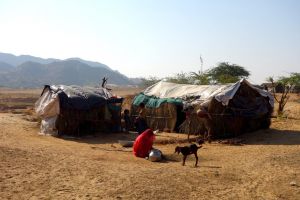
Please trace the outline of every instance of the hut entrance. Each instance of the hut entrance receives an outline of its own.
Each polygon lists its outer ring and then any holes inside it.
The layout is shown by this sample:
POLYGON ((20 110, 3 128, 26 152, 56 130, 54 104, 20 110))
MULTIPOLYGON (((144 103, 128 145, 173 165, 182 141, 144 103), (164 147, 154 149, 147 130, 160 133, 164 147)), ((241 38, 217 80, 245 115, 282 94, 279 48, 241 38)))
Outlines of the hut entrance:
POLYGON ((186 117, 185 112, 183 112, 183 105, 176 105, 176 113, 177 117, 176 118, 176 122, 174 130, 175 132, 179 132, 179 126, 185 121, 186 117))

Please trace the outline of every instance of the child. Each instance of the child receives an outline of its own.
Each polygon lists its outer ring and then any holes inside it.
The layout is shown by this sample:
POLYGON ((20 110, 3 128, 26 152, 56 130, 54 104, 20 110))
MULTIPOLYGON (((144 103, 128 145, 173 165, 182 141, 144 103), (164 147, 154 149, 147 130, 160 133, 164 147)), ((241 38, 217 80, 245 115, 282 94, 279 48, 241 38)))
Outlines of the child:
POLYGON ((132 124, 129 114, 129 110, 127 109, 124 110, 123 118, 125 122, 125 131, 127 132, 131 129, 132 125, 132 124))

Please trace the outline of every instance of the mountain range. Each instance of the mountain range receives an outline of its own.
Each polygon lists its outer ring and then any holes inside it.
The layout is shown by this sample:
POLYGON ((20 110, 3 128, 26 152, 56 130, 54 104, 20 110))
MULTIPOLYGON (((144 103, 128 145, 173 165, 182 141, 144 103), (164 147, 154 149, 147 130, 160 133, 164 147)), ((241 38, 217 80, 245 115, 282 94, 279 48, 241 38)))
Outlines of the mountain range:
POLYGON ((24 55, 16 56, 12 54, 0 53, 0 86, 5 87, 14 87, 31 88, 40 87, 46 84, 50 85, 53 84, 78 85, 98 85, 102 82, 102 78, 104 77, 108 78, 108 83, 118 85, 136 85, 136 79, 131 79, 122 74, 117 71, 113 70, 106 65, 98 62, 89 61, 78 58, 70 58, 63 60, 52 58, 45 59, 28 55, 24 55))

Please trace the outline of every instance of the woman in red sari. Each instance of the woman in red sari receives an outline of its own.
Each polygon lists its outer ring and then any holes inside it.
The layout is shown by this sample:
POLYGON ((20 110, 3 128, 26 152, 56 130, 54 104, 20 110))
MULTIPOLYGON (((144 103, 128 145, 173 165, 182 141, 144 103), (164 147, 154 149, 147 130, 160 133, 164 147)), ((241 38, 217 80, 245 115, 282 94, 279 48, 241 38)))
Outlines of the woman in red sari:
POLYGON ((148 129, 146 130, 136 138, 136 139, 133 146, 133 152, 135 156, 139 157, 144 158, 149 156, 149 153, 152 148, 153 143, 155 138, 155 136, 152 130, 150 129, 148 129))

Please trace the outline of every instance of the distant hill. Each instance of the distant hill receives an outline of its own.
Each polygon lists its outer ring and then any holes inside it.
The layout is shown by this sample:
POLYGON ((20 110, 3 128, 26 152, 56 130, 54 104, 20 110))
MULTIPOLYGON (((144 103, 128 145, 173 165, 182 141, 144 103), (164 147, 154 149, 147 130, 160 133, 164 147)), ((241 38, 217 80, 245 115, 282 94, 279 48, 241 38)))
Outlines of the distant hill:
POLYGON ((53 59, 47 59, 31 56, 16 56, 9 54, 0 53, 0 86, 11 87, 24 87, 28 88, 33 87, 40 87, 45 84, 55 84, 78 85, 96 85, 101 83, 103 77, 108 77, 108 84, 125 85, 133 85, 136 83, 117 71, 112 70, 107 66, 98 62, 88 61, 78 58, 70 58, 65 60, 53 59))
POLYGON ((142 78, 130 78, 130 81, 135 85, 141 85, 143 82, 142 78))
POLYGON ((25 62, 30 61, 39 63, 43 64, 47 64, 53 62, 53 61, 57 61, 59 59, 55 59, 51 58, 45 59, 28 55, 24 55, 16 56, 12 54, 4 53, 0 53, 0 61, 11 65, 16 67, 17 66, 25 62))
POLYGON ((14 66, 11 65, 7 63, 3 62, 0 61, 0 73, 3 73, 13 71, 15 69, 14 66))
POLYGON ((84 60, 79 58, 70 58, 65 60, 74 60, 79 61, 92 67, 101 67, 111 70, 107 65, 97 62, 84 60))

